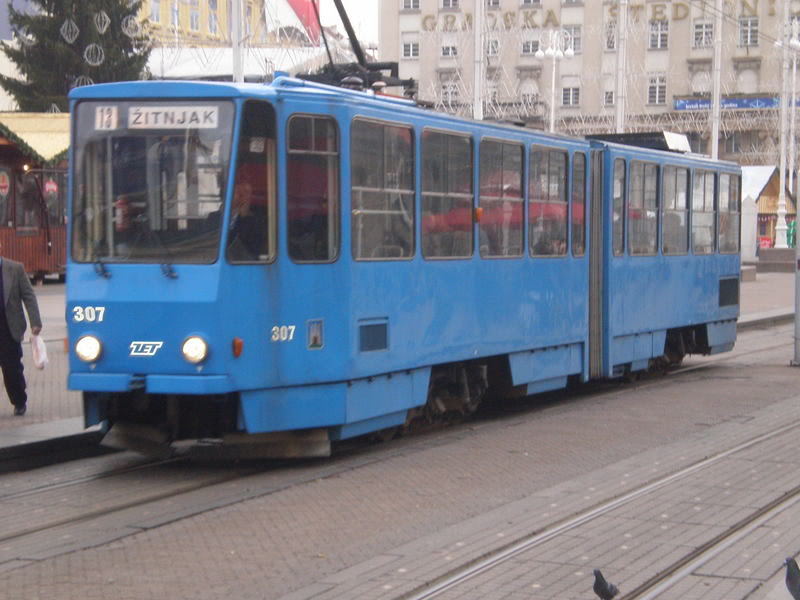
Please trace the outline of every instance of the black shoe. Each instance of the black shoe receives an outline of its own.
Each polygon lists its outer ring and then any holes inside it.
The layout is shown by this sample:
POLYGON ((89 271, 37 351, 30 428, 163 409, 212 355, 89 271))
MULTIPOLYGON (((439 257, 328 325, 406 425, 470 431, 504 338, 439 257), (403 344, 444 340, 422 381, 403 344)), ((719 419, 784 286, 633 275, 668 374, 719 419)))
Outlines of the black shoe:
POLYGON ((24 416, 26 412, 26 404, 24 404, 20 406, 15 406, 14 411, 14 415, 17 416, 24 416))

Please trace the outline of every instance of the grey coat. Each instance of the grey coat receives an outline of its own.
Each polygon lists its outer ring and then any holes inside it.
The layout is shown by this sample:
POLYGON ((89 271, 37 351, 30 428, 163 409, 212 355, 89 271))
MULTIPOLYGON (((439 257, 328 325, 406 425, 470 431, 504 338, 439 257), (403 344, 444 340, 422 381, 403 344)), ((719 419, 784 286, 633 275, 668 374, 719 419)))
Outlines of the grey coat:
POLYGON ((35 294, 22 264, 4 257, 2 261, 3 295, 7 323, 12 336, 16 341, 21 342, 27 326, 25 316, 23 312, 23 302, 32 327, 41 327, 42 323, 35 294))

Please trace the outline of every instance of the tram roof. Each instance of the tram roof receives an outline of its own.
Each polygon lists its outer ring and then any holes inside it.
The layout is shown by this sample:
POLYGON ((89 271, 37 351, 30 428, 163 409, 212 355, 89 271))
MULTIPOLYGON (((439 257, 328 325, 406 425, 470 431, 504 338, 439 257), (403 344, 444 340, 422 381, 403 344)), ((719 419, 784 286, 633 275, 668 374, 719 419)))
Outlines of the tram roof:
POLYGON ((0 112, 0 134, 19 147, 20 151, 39 163, 46 164, 53 164, 66 156, 70 141, 69 113, 37 113, 15 112, 0 112))

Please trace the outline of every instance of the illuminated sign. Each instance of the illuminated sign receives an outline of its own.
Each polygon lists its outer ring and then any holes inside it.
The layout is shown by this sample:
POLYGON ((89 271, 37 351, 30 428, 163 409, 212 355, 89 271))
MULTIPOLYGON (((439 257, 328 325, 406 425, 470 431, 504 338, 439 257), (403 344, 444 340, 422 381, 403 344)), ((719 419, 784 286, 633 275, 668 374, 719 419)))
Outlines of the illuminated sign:
POLYGON ((129 108, 128 115, 128 129, 204 129, 217 128, 219 119, 219 109, 215 106, 134 106, 129 108))

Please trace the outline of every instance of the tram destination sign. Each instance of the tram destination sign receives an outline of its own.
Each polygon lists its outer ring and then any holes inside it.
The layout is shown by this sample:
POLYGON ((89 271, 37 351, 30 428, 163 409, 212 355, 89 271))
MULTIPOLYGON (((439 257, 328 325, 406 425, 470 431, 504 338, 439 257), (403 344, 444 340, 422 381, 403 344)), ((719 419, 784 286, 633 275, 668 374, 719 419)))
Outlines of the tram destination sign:
POLYGON ((219 117, 219 110, 217 106, 133 106, 128 109, 128 129, 212 129, 218 127, 219 117))

